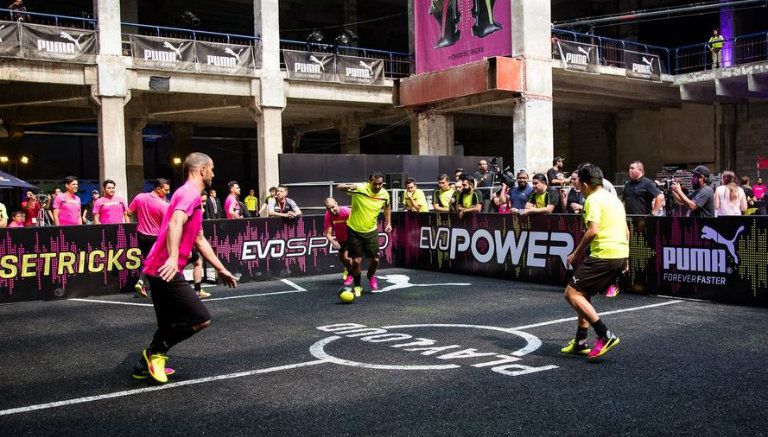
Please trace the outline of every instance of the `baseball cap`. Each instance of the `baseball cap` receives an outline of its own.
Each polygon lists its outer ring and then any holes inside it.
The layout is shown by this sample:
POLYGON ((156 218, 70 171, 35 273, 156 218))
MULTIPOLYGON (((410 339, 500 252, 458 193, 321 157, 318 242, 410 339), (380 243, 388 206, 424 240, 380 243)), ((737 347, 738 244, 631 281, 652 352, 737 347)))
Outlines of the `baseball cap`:
POLYGON ((90 193, 95 194, 99 194, 99 191, 97 190, 92 190, 92 192, 90 193))
POLYGON ((710 173, 708 168, 705 166, 701 165, 696 167, 693 171, 693 173, 703 176, 708 179, 710 177, 710 173))

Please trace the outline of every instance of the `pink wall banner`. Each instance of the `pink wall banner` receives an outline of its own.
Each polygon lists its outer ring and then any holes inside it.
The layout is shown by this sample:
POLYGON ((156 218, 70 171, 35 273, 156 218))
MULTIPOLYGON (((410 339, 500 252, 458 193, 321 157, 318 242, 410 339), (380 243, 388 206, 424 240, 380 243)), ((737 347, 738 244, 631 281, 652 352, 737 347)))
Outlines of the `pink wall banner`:
POLYGON ((442 70, 493 56, 507 56, 511 54, 511 0, 414 0, 415 41, 416 74, 442 70))

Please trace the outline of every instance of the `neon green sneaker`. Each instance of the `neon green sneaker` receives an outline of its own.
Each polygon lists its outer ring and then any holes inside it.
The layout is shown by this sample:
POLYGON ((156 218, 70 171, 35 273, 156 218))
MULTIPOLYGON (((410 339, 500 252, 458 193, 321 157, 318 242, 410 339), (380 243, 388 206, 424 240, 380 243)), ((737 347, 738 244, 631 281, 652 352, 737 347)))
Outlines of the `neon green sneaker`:
POLYGON ((584 356, 588 355, 591 350, 587 343, 581 344, 577 343, 575 339, 571 339, 571 340, 567 346, 561 349, 561 353, 569 355, 584 356))
POLYGON ((361 297, 362 293, 362 286, 355 286, 354 289, 354 293, 356 298, 357 298, 361 297))
POLYGON ((345 268, 344 267, 342 274, 342 280, 345 281, 346 281, 348 276, 349 276, 348 270, 345 268))
POLYGON ((134 288, 137 293, 138 296, 143 298, 147 298, 148 296, 146 288, 142 281, 140 281, 135 284, 134 288))
POLYGON ((169 382, 165 370, 165 364, 168 359, 167 355, 158 353, 150 356, 147 355, 147 351, 146 349, 141 353, 146 363, 150 376, 156 381, 163 384, 169 382))

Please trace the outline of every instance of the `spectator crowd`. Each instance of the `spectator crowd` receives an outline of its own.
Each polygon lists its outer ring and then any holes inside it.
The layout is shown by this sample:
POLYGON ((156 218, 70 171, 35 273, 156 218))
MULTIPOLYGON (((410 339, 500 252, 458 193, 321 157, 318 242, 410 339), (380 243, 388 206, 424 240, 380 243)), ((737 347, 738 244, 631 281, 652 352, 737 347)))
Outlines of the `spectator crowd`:
MULTIPOLYGON (((400 197, 402 210, 415 213, 436 212, 456 212, 460 218, 479 212, 494 212, 502 214, 582 214, 585 199, 578 176, 578 168, 589 163, 583 163, 568 175, 563 158, 557 156, 548 172, 529 174, 525 169, 499 176, 497 168, 491 168, 486 160, 479 161, 477 171, 471 174, 458 167, 451 178, 448 174, 439 174, 436 189, 425 192, 414 178, 408 178, 400 197)), ((708 217, 742 215, 765 215, 768 204, 768 190, 761 176, 752 185, 749 175, 737 176, 732 170, 724 170, 715 182, 708 167, 701 165, 688 172, 683 172, 661 181, 649 178, 641 161, 633 161, 628 168, 628 177, 620 196, 627 214, 640 215, 708 217)), ((125 198, 117 194, 118 188, 113 180, 103 180, 100 190, 93 190, 89 201, 84 206, 78 194, 78 180, 74 175, 64 178, 62 186, 48 193, 26 192, 18 210, 9 211, 0 202, 0 226, 9 228, 124 223, 131 221, 131 209, 125 198)), ((228 192, 223 202, 213 188, 201 193, 201 204, 205 219, 235 219, 255 217, 278 217, 291 220, 303 215, 296 201, 289 197, 289 189, 285 184, 270 188, 265 198, 261 201, 252 188, 242 200, 239 182, 232 180, 227 185, 228 192)), ((603 186, 608 192, 618 195, 612 183, 604 177, 603 186)))

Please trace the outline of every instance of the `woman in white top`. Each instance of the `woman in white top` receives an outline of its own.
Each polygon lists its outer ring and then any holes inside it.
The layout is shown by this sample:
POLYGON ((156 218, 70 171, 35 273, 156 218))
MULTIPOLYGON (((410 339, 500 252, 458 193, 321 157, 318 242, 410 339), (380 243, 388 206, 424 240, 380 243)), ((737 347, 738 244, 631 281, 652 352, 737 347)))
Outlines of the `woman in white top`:
POLYGON ((721 185, 715 190, 714 203, 716 216, 735 215, 742 215, 747 208, 747 203, 745 194, 742 188, 737 185, 735 175, 733 171, 725 170, 721 177, 721 185))

